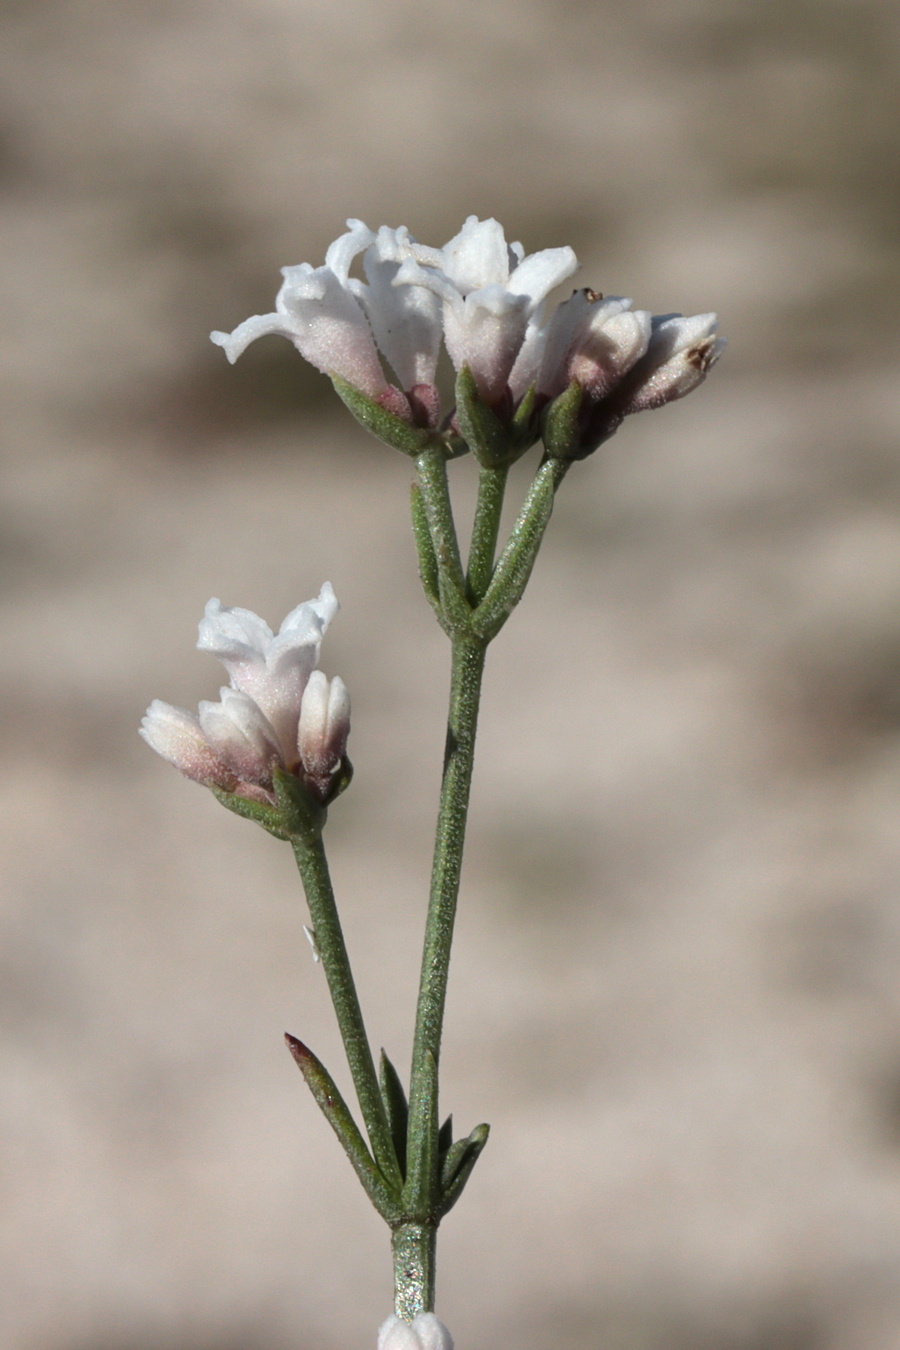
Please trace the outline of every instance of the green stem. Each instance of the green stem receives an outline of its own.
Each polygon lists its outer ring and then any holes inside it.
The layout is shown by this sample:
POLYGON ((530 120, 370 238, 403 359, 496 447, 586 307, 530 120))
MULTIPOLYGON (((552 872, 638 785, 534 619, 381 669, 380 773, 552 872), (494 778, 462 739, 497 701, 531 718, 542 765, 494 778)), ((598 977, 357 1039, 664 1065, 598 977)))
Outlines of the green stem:
POLYGON ((392 1232, 392 1250, 394 1266, 395 1296, 395 1311, 397 1316, 411 1322, 420 1312, 433 1310, 435 1287, 436 1224, 423 1224, 408 1222, 400 1225, 392 1232))
POLYGON ((350 1070, 376 1162, 389 1185, 400 1188, 402 1180, 359 1003, 333 892, 327 861, 321 836, 309 845, 295 837, 291 841, 308 902, 316 943, 331 994, 350 1070))
MULTIPOLYGON (((454 922, 459 886, 472 772, 478 710, 487 643, 459 638, 454 642, 446 749, 436 836, 429 907, 424 944, 411 1072, 409 1126, 407 1144, 407 1180, 403 1199, 407 1216, 424 1228, 436 1228, 439 1201, 437 1075, 454 922)), ((433 1256, 430 1265, 422 1263, 417 1285, 405 1266, 394 1265, 398 1303, 402 1279, 404 1305, 427 1311, 433 1308, 433 1256)))
POLYGON ((481 467, 479 473, 479 487, 470 548, 467 579, 470 601, 477 606, 484 597, 493 574, 498 534, 508 472, 507 464, 494 467, 481 467))
POLYGON ((541 465, 533 480, 507 542, 493 569, 489 584, 473 615, 470 628, 482 641, 489 642, 496 635, 520 600, 528 581, 553 509, 555 494, 569 467, 568 461, 548 458, 541 465))
POLYGON ((468 633, 471 609, 466 597, 466 589, 448 484, 446 462, 442 450, 431 448, 417 458, 416 463, 424 510, 435 558, 442 625, 450 635, 468 633))

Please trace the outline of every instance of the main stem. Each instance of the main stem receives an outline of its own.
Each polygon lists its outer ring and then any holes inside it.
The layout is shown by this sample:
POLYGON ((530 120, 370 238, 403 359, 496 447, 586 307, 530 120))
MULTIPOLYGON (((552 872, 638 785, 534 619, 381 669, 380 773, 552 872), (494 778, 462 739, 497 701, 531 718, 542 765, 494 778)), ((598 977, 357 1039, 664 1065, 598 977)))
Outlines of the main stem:
POLYGON ((433 1096, 440 1051, 449 964, 461 870, 486 643, 460 637, 454 641, 447 734, 430 895, 423 954, 410 1083, 410 1124, 408 1141, 410 1222, 394 1236, 396 1314, 409 1320, 419 1312, 434 1310, 434 1262, 438 1191, 436 1134, 438 1122, 433 1096), (427 1175, 415 1175, 415 1160, 426 1160, 427 1175))

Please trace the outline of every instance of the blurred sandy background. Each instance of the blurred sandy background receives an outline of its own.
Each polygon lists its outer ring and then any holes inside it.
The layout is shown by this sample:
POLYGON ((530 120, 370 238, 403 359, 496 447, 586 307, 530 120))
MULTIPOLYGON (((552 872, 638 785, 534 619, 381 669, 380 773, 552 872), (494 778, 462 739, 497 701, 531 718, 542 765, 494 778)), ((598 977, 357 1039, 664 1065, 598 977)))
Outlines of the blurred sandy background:
POLYGON ((373 1040, 406 1063, 445 698, 446 647, 418 590, 406 517, 407 463, 364 437, 286 342, 258 343, 232 371, 206 335, 270 307, 281 263, 319 260, 350 214, 443 243, 470 212, 497 216, 528 250, 571 242, 584 263, 580 281, 657 311, 718 309, 732 346, 705 389, 676 407, 635 420, 569 479, 527 600, 492 651, 446 1042, 444 1101, 462 1128, 489 1119, 494 1134, 463 1201, 442 1229, 439 1310, 465 1350, 895 1350, 900 1344, 900 574, 898 425, 898 10, 886 0, 506 0, 418 5, 380 0, 7 0, 0 11, 0 295, 2 299, 3 826, 0 1300, 4 1350, 340 1350, 370 1346, 392 1299, 386 1238, 280 1041, 287 1028, 340 1065, 321 973, 310 961, 290 853, 169 771, 137 740, 136 723, 152 696, 191 706, 218 688, 219 667, 192 648, 206 598, 253 607, 273 622, 330 578, 343 604, 322 661, 352 688, 356 783, 331 813, 330 850, 373 1040))

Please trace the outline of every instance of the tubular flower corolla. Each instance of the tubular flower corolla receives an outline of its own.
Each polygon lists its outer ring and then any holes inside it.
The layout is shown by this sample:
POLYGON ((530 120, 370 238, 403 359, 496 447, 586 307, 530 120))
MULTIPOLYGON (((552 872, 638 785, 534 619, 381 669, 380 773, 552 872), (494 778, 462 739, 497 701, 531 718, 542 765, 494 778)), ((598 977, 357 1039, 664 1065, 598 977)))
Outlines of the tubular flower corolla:
POLYGON ((286 617, 277 635, 251 610, 224 607, 217 599, 210 600, 199 626, 198 648, 218 656, 230 676, 230 684, 220 690, 220 700, 200 702, 197 715, 155 699, 145 714, 140 732, 150 746, 189 778, 257 802, 275 804, 273 775, 276 769, 298 777, 317 800, 326 802, 344 769, 350 714, 349 694, 338 676, 330 680, 317 668, 321 640, 339 606, 329 583, 324 584, 317 599, 302 603, 286 617))

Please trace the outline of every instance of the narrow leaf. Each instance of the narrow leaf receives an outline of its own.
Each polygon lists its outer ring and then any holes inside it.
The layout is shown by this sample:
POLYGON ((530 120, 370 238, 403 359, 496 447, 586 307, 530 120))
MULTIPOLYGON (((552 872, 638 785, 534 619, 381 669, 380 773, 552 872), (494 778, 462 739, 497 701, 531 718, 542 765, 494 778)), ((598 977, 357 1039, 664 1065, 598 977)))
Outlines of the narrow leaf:
POLYGON ((379 1069, 380 1088, 401 1173, 405 1175, 408 1120, 408 1105, 405 1091, 397 1071, 382 1048, 379 1069))
POLYGON ((327 1070, 309 1048, 290 1034, 286 1034, 285 1039, 289 1049, 316 1101, 335 1133, 375 1208, 388 1223, 396 1223, 402 1214, 397 1193, 389 1187, 375 1163, 351 1114, 339 1090, 327 1070))
POLYGON ((459 1198, 489 1137, 490 1127, 486 1123, 475 1127, 468 1138, 459 1140, 450 1148, 442 1168, 440 1213, 441 1217, 449 1211, 459 1198))
POLYGON ((537 437, 537 421, 535 417, 536 395, 536 386, 534 382, 522 397, 514 413, 511 425, 519 454, 523 452, 533 444, 537 437))

